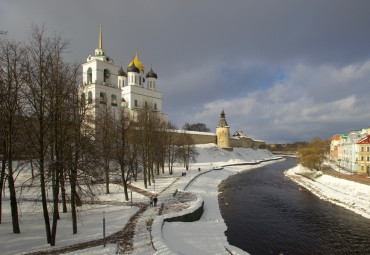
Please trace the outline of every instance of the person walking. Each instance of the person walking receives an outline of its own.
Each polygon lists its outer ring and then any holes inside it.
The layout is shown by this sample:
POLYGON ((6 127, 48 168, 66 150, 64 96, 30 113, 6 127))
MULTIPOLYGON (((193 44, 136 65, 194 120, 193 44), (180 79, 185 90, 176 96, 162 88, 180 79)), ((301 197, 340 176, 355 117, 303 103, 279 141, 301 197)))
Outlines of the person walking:
POLYGON ((157 206, 157 202, 158 200, 156 195, 153 200, 154 204, 154 208, 155 207, 157 206))

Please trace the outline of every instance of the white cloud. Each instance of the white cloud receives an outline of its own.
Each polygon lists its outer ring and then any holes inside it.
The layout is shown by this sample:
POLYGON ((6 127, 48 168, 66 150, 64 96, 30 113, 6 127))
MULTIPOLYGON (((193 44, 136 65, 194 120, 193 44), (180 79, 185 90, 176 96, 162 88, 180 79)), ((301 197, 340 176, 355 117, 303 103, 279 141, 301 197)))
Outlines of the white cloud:
POLYGON ((329 137, 335 133, 348 131, 368 126, 370 117, 370 103, 368 89, 370 78, 370 60, 362 64, 353 64, 339 69, 332 66, 319 66, 315 67, 299 64, 290 69, 289 78, 281 82, 277 82, 272 86, 264 90, 253 91, 248 93, 243 97, 238 97, 227 100, 216 100, 204 103, 200 112, 194 115, 184 116, 196 122, 205 122, 214 129, 218 122, 220 112, 224 107, 228 123, 232 130, 246 130, 248 134, 261 139, 270 139, 270 142, 288 140, 308 140, 314 136, 329 137))

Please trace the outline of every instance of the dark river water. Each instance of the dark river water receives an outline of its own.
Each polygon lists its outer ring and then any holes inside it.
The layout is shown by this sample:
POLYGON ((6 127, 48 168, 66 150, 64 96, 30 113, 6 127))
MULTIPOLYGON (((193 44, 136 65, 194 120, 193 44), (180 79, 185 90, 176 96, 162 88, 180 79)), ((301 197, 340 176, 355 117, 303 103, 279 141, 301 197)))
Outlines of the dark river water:
POLYGON ((296 165, 296 158, 286 158, 286 160, 232 176, 220 184, 220 191, 224 190, 219 196, 219 201, 222 214, 228 228, 226 235, 229 243, 242 249, 254 255, 265 254, 335 254, 359 254, 370 255, 370 220, 345 209, 321 200, 283 175, 284 171, 296 165))

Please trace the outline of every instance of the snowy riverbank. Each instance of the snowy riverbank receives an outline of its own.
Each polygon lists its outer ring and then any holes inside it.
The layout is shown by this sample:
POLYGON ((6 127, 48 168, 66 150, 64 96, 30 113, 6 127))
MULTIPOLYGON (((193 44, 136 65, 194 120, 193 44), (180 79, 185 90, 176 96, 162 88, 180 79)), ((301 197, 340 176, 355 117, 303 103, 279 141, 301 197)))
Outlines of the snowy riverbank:
POLYGON ((370 186, 347 180, 323 174, 316 177, 312 178, 310 174, 311 171, 299 165, 286 171, 284 174, 322 199, 343 207, 363 216, 370 219, 370 186), (310 179, 306 177, 310 175, 310 179))

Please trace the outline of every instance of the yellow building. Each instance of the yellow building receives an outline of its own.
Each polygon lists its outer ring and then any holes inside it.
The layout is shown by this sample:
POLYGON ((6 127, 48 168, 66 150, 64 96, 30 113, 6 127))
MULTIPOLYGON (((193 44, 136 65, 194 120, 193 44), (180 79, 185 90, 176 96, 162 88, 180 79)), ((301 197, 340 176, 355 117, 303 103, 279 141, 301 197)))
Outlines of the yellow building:
POLYGON ((357 158, 357 165, 358 167, 357 172, 361 174, 365 174, 369 175, 370 173, 370 135, 368 135, 357 142, 358 155, 357 158))

